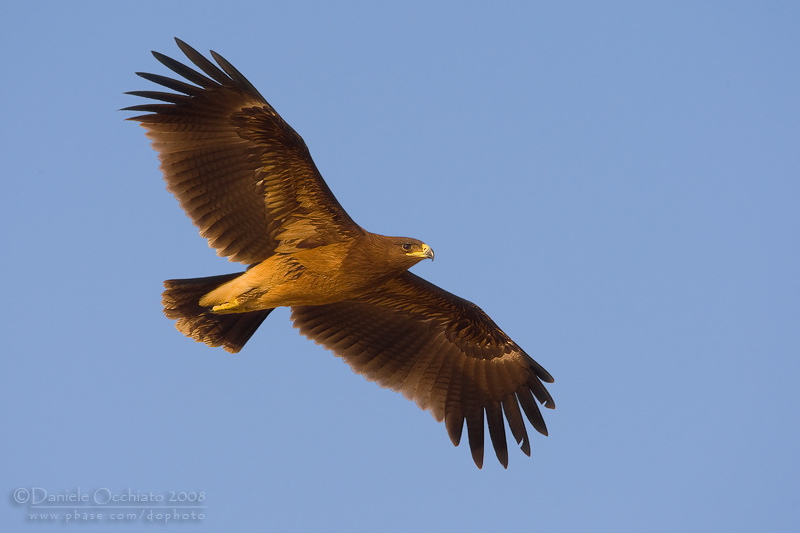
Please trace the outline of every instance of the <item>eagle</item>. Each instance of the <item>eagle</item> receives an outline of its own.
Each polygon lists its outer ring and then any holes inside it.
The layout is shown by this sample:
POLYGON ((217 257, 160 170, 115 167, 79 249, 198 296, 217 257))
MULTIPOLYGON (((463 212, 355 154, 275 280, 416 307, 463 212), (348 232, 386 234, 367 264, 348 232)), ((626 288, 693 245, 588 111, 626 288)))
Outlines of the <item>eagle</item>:
POLYGON ((385 236, 369 232, 353 221, 331 192, 314 163, 305 142, 236 68, 214 51, 209 52, 216 64, 176 37, 178 47, 198 70, 155 51, 153 57, 184 80, 139 71, 135 74, 168 90, 126 92, 149 102, 124 108, 141 114, 126 119, 140 122, 158 155, 167 188, 218 255, 248 266, 244 272, 199 278, 166 280, 162 300, 165 314, 185 336, 232 353, 239 352, 272 310, 280 306, 290 307, 292 324, 305 336, 328 349, 368 380, 401 393, 444 425, 453 444, 459 446, 465 422, 472 456, 477 468, 483 467, 485 423, 498 459, 505 469, 509 462, 504 418, 519 448, 530 457, 530 443, 523 413, 534 429, 547 436, 547 428, 536 401, 550 409, 556 405, 543 383, 553 383, 553 377, 526 353, 477 306, 407 271, 418 262, 435 257, 432 248, 415 238, 385 236))

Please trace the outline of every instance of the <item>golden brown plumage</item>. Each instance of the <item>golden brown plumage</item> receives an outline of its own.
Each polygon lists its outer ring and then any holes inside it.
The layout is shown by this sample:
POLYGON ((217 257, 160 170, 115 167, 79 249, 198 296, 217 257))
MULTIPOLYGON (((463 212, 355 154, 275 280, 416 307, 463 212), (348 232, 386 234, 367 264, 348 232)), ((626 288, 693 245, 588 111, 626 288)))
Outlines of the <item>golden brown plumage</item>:
POLYGON ((445 425, 452 442, 458 446, 465 420, 474 463, 482 467, 484 444, 484 413, 497 457, 506 468, 508 459, 504 417, 523 452, 530 456, 530 444, 522 412, 538 432, 548 434, 536 400, 551 409, 555 404, 543 384, 554 379, 493 323, 480 308, 406 271, 434 252, 417 239, 383 236, 366 232, 347 215, 319 174, 302 139, 231 64, 212 51, 218 67, 177 38, 180 49, 204 74, 154 51, 155 58, 192 84, 144 72, 138 75, 177 92, 137 91, 130 94, 160 101, 126 108, 146 114, 130 118, 142 123, 159 156, 167 188, 218 254, 251 266, 243 273, 165 282, 164 311, 182 333, 204 343, 237 353, 275 306, 291 306, 294 326, 347 362, 354 371, 415 401, 445 425))

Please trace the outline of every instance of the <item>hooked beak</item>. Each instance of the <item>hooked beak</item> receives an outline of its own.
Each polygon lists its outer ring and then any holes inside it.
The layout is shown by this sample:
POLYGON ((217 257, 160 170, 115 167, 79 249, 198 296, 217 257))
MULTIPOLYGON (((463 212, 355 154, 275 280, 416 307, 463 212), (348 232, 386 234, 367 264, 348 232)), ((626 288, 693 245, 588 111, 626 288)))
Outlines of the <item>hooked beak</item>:
POLYGON ((429 259, 434 260, 434 253, 432 249, 427 245, 423 243, 420 250, 408 253, 407 255, 411 257, 417 257, 421 259, 429 259))

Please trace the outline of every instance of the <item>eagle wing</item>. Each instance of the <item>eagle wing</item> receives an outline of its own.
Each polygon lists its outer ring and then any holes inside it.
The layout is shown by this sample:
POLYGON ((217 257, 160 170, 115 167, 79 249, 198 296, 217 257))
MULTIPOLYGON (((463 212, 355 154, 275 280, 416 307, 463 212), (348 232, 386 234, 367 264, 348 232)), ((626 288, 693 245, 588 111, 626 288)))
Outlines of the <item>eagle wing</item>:
POLYGON ((363 232, 340 205, 320 175, 303 140, 278 114, 245 77, 221 56, 212 51, 217 66, 177 38, 177 45, 202 73, 154 51, 155 58, 190 83, 145 72, 137 75, 177 92, 135 91, 129 94, 163 102, 132 106, 124 109, 148 113, 128 119, 141 122, 159 155, 167 188, 218 254, 245 264, 259 263, 276 251, 289 252, 339 241, 363 232))
POLYGON ((367 379, 399 392, 430 412, 437 421, 443 421, 453 444, 459 445, 465 420, 473 459, 478 467, 482 467, 484 447, 484 412, 497 458, 506 468, 508 461, 504 414, 513 435, 525 454, 530 455, 530 445, 520 406, 533 427, 542 434, 547 435, 545 423, 534 398, 550 409, 556 405, 542 382, 553 382, 551 375, 530 357, 513 341, 476 305, 456 296, 407 271, 371 293, 356 299, 326 305, 292 307, 292 321, 302 334, 331 350, 367 379))

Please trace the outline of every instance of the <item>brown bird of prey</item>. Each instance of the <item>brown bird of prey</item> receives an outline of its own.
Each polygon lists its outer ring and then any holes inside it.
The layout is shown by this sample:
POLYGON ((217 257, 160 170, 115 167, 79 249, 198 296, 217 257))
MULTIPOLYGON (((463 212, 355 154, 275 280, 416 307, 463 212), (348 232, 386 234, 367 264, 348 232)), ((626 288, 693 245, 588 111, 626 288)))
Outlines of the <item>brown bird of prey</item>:
POLYGON ((431 248, 417 239, 373 234, 356 224, 337 201, 317 169, 302 138, 278 114, 247 79, 224 58, 212 51, 216 65, 177 38, 177 45, 199 71, 154 51, 155 58, 187 81, 142 72, 137 75, 175 92, 137 91, 127 93, 159 102, 125 108, 145 114, 128 119, 140 122, 158 154, 167 188, 218 254, 249 266, 244 272, 211 277, 165 281, 164 312, 187 337, 237 353, 276 306, 291 306, 291 319, 302 334, 329 349, 367 379, 401 393, 445 425, 452 443, 459 445, 465 420, 473 460, 480 469, 484 451, 484 413, 497 458, 507 468, 508 458, 504 416, 521 451, 530 456, 530 444, 522 412, 537 431, 547 436, 546 426, 535 400, 552 409, 555 403, 542 382, 553 382, 551 375, 509 338, 479 307, 407 271, 421 260, 435 257, 431 248))

